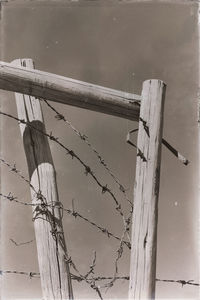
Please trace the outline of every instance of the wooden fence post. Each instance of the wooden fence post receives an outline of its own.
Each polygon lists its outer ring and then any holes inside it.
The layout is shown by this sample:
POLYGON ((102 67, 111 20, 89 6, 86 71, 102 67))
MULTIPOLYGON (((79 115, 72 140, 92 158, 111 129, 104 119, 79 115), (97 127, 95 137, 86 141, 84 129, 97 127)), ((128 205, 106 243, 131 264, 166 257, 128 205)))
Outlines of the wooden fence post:
MULTIPOLYGON (((50 149, 47 138, 43 135, 24 124, 20 124, 20 128, 25 150, 31 184, 35 190, 31 189, 32 204, 38 204, 37 208, 33 206, 33 214, 38 256, 39 265, 43 297, 45 300, 54 299, 58 300, 63 299, 73 299, 73 295, 68 259, 62 223, 61 210, 61 204, 59 201, 56 182, 56 176, 50 149), (45 198, 45 200, 49 206, 44 206, 38 205, 41 203, 40 196, 40 192, 45 198)), ((45 127, 39 100, 33 97, 16 93, 15 95, 19 119, 23 119, 28 122, 33 126, 45 132, 45 127)), ((32 59, 18 59, 12 62, 13 65, 28 67, 29 69, 34 68, 32 59)))
POLYGON ((138 121, 141 96, 97 85, 50 73, 34 69, 28 69, 21 66, 13 66, 12 64, 3 62, 0 61, 0 89, 16 92, 45 99, 52 101, 90 110, 138 121))
POLYGON ((153 79, 154 80, 148 80, 143 83, 142 96, 139 121, 139 127, 137 145, 137 151, 136 174, 134 190, 134 207, 132 229, 132 246, 131 253, 130 276, 129 299, 155 299, 156 263, 156 254, 157 232, 159 182, 160 173, 161 151, 163 120, 163 115, 165 92, 166 85, 161 81, 153 79))

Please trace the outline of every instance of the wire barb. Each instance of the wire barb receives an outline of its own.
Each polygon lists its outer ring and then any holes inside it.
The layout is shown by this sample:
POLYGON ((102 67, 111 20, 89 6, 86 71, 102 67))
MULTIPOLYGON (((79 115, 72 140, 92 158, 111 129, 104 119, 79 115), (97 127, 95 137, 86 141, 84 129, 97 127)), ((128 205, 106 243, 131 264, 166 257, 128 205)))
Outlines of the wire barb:
POLYGON ((33 239, 29 241, 18 243, 13 239, 11 237, 10 240, 14 245, 15 243, 15 246, 20 246, 24 245, 29 244, 35 241, 35 239, 33 239))
MULTIPOLYGON (((162 144, 173 154, 177 157, 179 161, 183 163, 183 164, 187 166, 190 162, 187 158, 186 158, 177 150, 171 145, 163 138, 162 139, 162 144)), ((131 140, 131 136, 130 138, 131 133, 137 132, 139 130, 137 129, 133 129, 127 133, 126 142, 135 148, 139 151, 139 156, 144 159, 144 157, 142 153, 138 148, 136 144, 134 144, 131 140)), ((147 126, 145 121, 144 121, 140 118, 143 123, 143 124, 148 135, 149 137, 149 131, 148 126, 147 126)))
MULTIPOLYGON (((62 204, 60 202, 49 204, 45 204, 44 202, 45 198, 41 198, 39 199, 43 201, 39 206, 37 203, 29 203, 18 200, 16 199, 19 199, 15 196, 11 195, 10 191, 8 195, 1 194, 0 192, 0 197, 2 197, 10 201, 11 201, 12 198, 12 201, 22 205, 35 207, 35 213, 38 212, 42 213, 46 206, 51 208, 56 206, 61 210, 61 214, 63 217, 63 212, 65 212, 69 215, 73 216, 76 220, 77 217, 81 219, 96 228, 101 232, 103 233, 109 238, 111 237, 117 240, 121 240, 120 239, 119 237, 115 235, 107 229, 99 225, 85 217, 78 212, 74 210, 74 203, 73 205, 72 203, 73 209, 73 210, 68 209, 64 208, 62 204)), ((123 240, 123 244, 127 246, 130 250, 131 249, 131 245, 130 242, 123 240)), ((32 221, 33 220, 34 221, 36 217, 33 217, 32 221)), ((37 215, 37 219, 39 216, 40 215, 37 215)), ((73 203, 73 199, 72 202, 73 203)))

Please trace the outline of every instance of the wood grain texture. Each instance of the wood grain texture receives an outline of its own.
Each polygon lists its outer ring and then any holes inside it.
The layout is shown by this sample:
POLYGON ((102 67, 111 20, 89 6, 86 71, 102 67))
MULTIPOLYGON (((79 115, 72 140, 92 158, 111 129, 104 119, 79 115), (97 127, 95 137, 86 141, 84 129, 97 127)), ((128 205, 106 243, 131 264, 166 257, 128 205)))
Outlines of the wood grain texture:
POLYGON ((50 100, 94 111, 108 114, 132 120, 138 121, 141 96, 96 85, 80 81, 50 73, 45 72, 34 69, 29 69, 0 61, 0 89, 16 92, 50 100))
MULTIPOLYGON (((33 212, 34 224, 37 247, 38 259, 40 272, 43 297, 45 300, 54 299, 72 299, 73 297, 70 274, 69 271, 69 266, 66 262, 66 247, 63 229, 60 209, 55 207, 54 208, 50 207, 46 210, 35 209, 33 206, 33 212), (55 236, 52 235, 52 230, 55 229, 60 233, 55 236)), ((26 155, 30 179, 30 181, 35 190, 34 192, 31 188, 31 193, 32 203, 36 204, 40 203, 35 192, 36 191, 41 191, 42 195, 46 198, 48 204, 59 204, 58 194, 56 180, 56 175, 50 150, 47 138, 37 131, 24 124, 20 124, 21 134, 23 138, 24 148, 26 155)), ((45 132, 45 127, 39 100, 33 97, 17 93, 15 95, 18 113, 18 117, 28 122, 35 127, 45 132)), ((34 68, 32 59, 19 59, 12 62, 13 65, 22 65, 28 68, 34 68)))
POLYGON ((159 184, 160 172, 161 150, 163 119, 163 114, 165 91, 165 85, 162 81, 156 80, 148 80, 143 83, 142 96, 140 115, 138 136, 137 145, 137 151, 136 174, 134 190, 134 209, 132 227, 132 242, 130 274, 129 299, 155 299, 156 262, 157 225, 158 215, 158 206, 159 184))

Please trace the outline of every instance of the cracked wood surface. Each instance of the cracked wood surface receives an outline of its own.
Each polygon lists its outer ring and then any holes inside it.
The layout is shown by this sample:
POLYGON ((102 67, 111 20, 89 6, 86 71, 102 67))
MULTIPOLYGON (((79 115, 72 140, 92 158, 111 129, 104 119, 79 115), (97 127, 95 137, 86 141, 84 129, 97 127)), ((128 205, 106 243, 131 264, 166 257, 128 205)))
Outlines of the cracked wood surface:
MULTIPOLYGON (((39 266, 41 277, 41 282, 43 297, 45 300, 54 299, 58 300, 63 299, 72 299, 73 297, 69 267, 65 260, 66 258, 66 247, 62 224, 62 221, 60 209, 55 207, 54 208, 50 207, 45 210, 41 210, 41 206, 37 206, 37 209, 33 208, 33 215, 38 257, 39 266), (53 236, 52 231, 53 229, 61 233, 53 236)), ((59 201, 56 180, 56 175, 48 142, 47 137, 25 125, 20 123, 21 134, 23 138, 24 148, 26 156, 31 184, 35 188, 31 192, 32 203, 39 203, 38 198, 35 191, 40 191, 43 196, 47 199, 47 203, 50 204, 60 203, 59 201)), ((33 97, 16 93, 15 95, 17 107, 18 115, 19 118, 29 122, 41 130, 45 132, 45 127, 39 100, 33 97)), ((32 59, 17 59, 11 63, 16 66, 22 65, 28 68, 34 68, 32 59)))
POLYGON ((158 208, 159 183, 160 173, 161 149, 163 121, 163 115, 165 91, 165 85, 161 80, 147 80, 143 83, 141 107, 140 111, 139 126, 137 145, 137 151, 136 174, 134 190, 134 206, 132 232, 132 246, 131 253, 130 276, 129 299, 155 299, 156 265, 156 254, 157 232, 158 208))
POLYGON ((49 100, 74 106, 124 118, 136 121, 138 121, 141 96, 117 90, 104 87, 81 81, 76 80, 66 77, 33 69, 27 69, 22 66, 15 66, 12 64, 0 62, 0 89, 17 92, 49 100))

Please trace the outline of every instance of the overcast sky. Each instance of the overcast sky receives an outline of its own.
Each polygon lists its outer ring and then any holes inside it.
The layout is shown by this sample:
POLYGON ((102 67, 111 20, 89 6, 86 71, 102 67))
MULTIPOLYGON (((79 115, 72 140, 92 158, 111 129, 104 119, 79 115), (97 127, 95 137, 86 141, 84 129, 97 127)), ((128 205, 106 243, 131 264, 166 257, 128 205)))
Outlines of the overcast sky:
MULTIPOLYGON (((157 278, 177 280, 181 279, 198 281, 198 211, 197 198, 198 188, 197 89, 198 85, 197 12, 197 5, 193 3, 184 5, 167 3, 137 3, 85 1, 81 3, 76 1, 67 4, 63 2, 11 1, 3 5, 1 16, 1 59, 8 62, 18 58, 32 58, 38 69, 129 92, 140 94, 143 80, 157 78, 163 80, 167 85, 164 120, 164 138, 189 159, 190 163, 187 167, 183 165, 166 149, 162 148, 161 182, 159 204, 157 278)), ((129 129, 137 128, 137 123, 106 115, 58 104, 52 104, 59 110, 79 129, 88 136, 93 145, 102 155, 114 173, 128 190, 128 195, 132 200, 134 180, 136 154, 135 149, 126 143, 126 136, 129 129)), ((112 200, 106 194, 102 195, 100 190, 89 176, 85 176, 82 167, 75 161, 66 156, 64 152, 54 144, 50 144, 57 173, 58 186, 60 199, 66 208, 71 208, 72 198, 78 211, 98 224, 108 227, 111 231, 120 236, 123 230, 122 223, 113 208, 112 200)), ((35 242, 18 247, 11 242, 10 237, 18 243, 34 239, 34 234, 31 209, 1 200, 1 228, 2 270, 38 271, 36 247, 35 242)), ((82 221, 66 216, 63 221, 69 251, 82 273, 87 272, 92 256, 93 250, 97 250, 97 262, 96 271, 97 275, 112 275, 114 271, 114 263, 118 243, 108 238, 82 221)), ((43 110, 47 132, 51 131, 67 145, 79 154, 81 158, 91 166, 102 182, 109 184, 125 209, 129 208, 116 185, 98 162, 88 147, 84 145, 72 131, 54 118, 54 114, 43 104, 43 110)), ((27 167, 18 125, 15 121, 1 117, 1 142, 2 156, 9 162, 14 163, 27 176, 27 167)), ((40 279, 29 279, 24 276, 4 274, 1 278, 1 287, 2 299, 33 298, 41 298, 40 279)), ((198 287, 186 286, 164 282, 156 284, 156 298, 198 298, 198 287)), ((2 189, 4 193, 11 192, 24 201, 30 201, 29 187, 2 165, 2 189)), ((1 109, 9 113, 17 114, 14 93, 1 91, 1 109)), ((123 281, 118 283, 105 294, 105 298, 127 298, 128 283, 123 281)), ((89 287, 79 283, 74 283, 74 293, 76 298, 95 298, 96 294, 89 287)), ((129 252, 125 249, 121 260, 119 274, 129 275, 129 252)))

